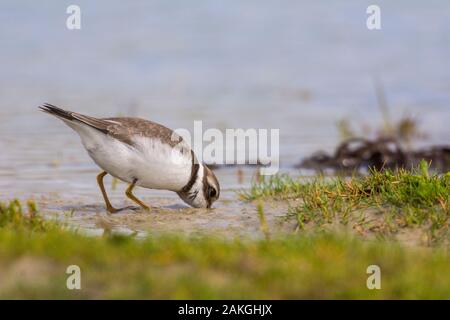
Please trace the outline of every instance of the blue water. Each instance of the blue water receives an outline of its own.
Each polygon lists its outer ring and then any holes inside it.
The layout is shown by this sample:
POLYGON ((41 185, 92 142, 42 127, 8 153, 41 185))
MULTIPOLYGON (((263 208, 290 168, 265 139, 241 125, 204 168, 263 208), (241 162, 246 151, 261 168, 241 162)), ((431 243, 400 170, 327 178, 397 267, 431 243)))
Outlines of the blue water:
POLYGON ((450 132, 450 1, 376 1, 381 8, 382 30, 370 32, 366 27, 366 8, 375 1, 355 0, 335 1, 301 1, 295 0, 273 1, 163 1, 10 1, 0 2, 0 145, 9 149, 8 155, 0 155, 0 166, 6 170, 16 163, 35 164, 38 159, 48 162, 59 155, 75 153, 86 166, 92 166, 89 158, 81 150, 76 136, 62 125, 36 111, 36 106, 46 101, 78 111, 100 116, 123 115, 140 115, 171 127, 192 129, 194 120, 204 120, 204 127, 233 128, 279 128, 281 136, 281 162, 289 165, 318 149, 333 150, 339 138, 335 122, 346 117, 361 126, 377 127, 382 121, 374 92, 373 78, 379 78, 385 89, 393 120, 405 115, 414 115, 418 120, 422 130, 428 132, 429 139, 420 143, 449 143, 450 132), (82 14, 82 30, 72 32, 66 28, 66 7, 71 4, 80 5, 82 14))

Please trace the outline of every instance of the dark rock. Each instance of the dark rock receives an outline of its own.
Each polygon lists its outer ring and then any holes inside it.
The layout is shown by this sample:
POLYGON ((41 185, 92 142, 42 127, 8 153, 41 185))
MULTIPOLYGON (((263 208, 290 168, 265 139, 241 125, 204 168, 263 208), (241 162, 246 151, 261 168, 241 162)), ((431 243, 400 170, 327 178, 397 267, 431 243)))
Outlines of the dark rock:
POLYGON ((340 144, 335 150, 334 155, 330 155, 322 151, 316 152, 310 157, 306 158, 295 167, 300 168, 314 169, 320 171, 327 169, 332 169, 341 172, 352 172, 364 169, 374 168, 379 170, 386 169, 409 168, 417 166, 422 159, 431 163, 432 169, 441 172, 447 172, 450 168, 450 146, 436 146, 425 149, 413 151, 405 151, 397 140, 390 138, 382 138, 374 140, 370 140, 362 138, 352 138, 340 144))

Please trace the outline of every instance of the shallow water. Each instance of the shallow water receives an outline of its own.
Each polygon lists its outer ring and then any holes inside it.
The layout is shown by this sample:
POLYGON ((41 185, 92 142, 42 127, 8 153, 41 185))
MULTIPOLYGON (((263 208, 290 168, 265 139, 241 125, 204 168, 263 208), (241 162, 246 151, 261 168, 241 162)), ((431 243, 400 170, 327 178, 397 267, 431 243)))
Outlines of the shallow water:
MULTIPOLYGON (((193 129, 193 120, 203 120, 203 128, 280 128, 280 161, 284 171, 319 148, 331 152, 339 139, 335 124, 339 119, 347 118, 364 126, 375 126, 381 119, 373 89, 373 78, 379 78, 384 85, 393 120, 406 114, 415 116, 429 137, 420 144, 447 144, 450 137, 450 72, 448 36, 450 32, 450 1, 377 1, 382 9, 382 31, 368 31, 365 26, 365 10, 372 1, 256 1, 196 2, 195 6, 179 1, 130 2, 125 6, 119 1, 77 1, 82 10, 82 31, 70 31, 65 28, 65 3, 10 0, 0 3, 0 199, 35 198, 42 208, 59 213, 75 210, 69 221, 93 232, 102 232, 97 224, 106 218, 115 229, 142 232, 159 230, 224 232, 253 234, 259 231, 254 205, 239 202, 233 190, 248 186, 253 169, 245 170, 244 183, 239 183, 235 169, 218 170, 218 174, 224 191, 215 211, 209 212, 180 208, 181 202, 176 195, 166 192, 139 190, 138 194, 155 207, 154 214, 126 213, 111 218, 105 215, 95 181, 98 170, 81 147, 77 136, 61 123, 37 111, 38 104, 49 102, 81 112, 99 116, 136 115, 151 119, 171 127, 193 129)), ((111 195, 116 204, 125 204, 122 192, 123 184, 111 195)), ((267 209, 270 220, 286 210, 282 203, 279 209, 267 209)))
MULTIPOLYGON (((214 205, 214 209, 193 209, 184 204, 175 193, 165 191, 149 190, 137 188, 135 194, 151 207, 151 211, 128 209, 112 215, 107 214, 100 192, 97 187, 95 177, 97 169, 85 169, 77 170, 60 167, 50 166, 48 170, 32 175, 15 175, 13 183, 2 180, 0 187, 6 199, 16 197, 22 200, 33 199, 49 219, 56 219, 64 222, 89 234, 97 235, 106 232, 115 232, 127 234, 134 234, 138 237, 166 233, 193 235, 200 234, 211 234, 219 236, 241 236, 260 237, 264 236, 260 229, 260 223, 256 209, 256 204, 243 202, 239 200, 235 190, 248 187, 254 172, 250 169, 244 169, 244 176, 238 178, 235 168, 220 169, 216 173, 223 187, 220 198, 214 205)), ((264 203, 264 211, 269 225, 273 234, 286 231, 291 232, 295 231, 295 225, 284 220, 288 207, 286 203, 264 203)), ((114 206, 118 208, 126 207, 133 204, 124 196, 125 183, 119 182, 115 185, 110 178, 105 178, 107 191, 114 206)))

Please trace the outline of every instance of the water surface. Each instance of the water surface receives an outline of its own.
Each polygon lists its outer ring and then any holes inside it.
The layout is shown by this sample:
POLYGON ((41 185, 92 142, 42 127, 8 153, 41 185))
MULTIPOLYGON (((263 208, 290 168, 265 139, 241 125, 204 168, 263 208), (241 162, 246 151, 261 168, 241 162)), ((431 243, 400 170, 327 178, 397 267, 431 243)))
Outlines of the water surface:
MULTIPOLYGON (((382 31, 369 31, 365 26, 367 6, 373 2, 356 0, 342 1, 198 1, 189 4, 184 1, 135 1, 125 4, 120 1, 76 1, 82 11, 82 31, 70 31, 65 28, 66 8, 70 3, 63 1, 10 1, 0 3, 0 199, 35 198, 45 208, 60 212, 75 210, 72 221, 94 228, 90 217, 105 213, 94 178, 98 170, 82 148, 77 136, 61 123, 37 111, 38 104, 48 102, 96 116, 134 115, 151 119, 172 128, 193 129, 193 120, 202 120, 204 128, 280 128, 280 160, 284 171, 317 149, 332 151, 339 139, 335 124, 339 119, 348 118, 362 125, 376 126, 381 121, 372 81, 377 77, 384 85, 393 120, 406 114, 415 116, 430 138, 421 144, 445 144, 450 140, 450 95, 450 1, 377 1, 382 10, 382 31)), ((240 203, 232 190, 248 186, 253 170, 246 170, 243 184, 238 181, 235 168, 218 171, 223 190, 219 214, 195 214, 182 209, 180 200, 172 193, 140 190, 139 194, 152 205, 181 213, 172 216, 176 221, 183 212, 194 217, 187 223, 205 229, 212 225, 223 231, 231 225, 245 225, 245 210, 254 206, 240 203)), ((122 185, 112 192, 113 201, 123 204, 122 185)), ((171 222, 155 221, 155 225, 164 225, 170 230, 171 222)), ((253 234, 258 227, 239 228, 253 234)), ((141 225, 151 226, 152 217, 141 225)), ((158 217, 166 219, 162 212, 158 217)))

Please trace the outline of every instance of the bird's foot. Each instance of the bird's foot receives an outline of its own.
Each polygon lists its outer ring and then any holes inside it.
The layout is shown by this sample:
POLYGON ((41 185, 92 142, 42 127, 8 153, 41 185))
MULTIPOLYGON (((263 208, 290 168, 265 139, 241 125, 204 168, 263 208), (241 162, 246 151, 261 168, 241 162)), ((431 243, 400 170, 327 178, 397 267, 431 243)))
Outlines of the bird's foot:
POLYGON ((131 210, 136 211, 142 208, 135 206, 126 206, 126 207, 115 209, 117 208, 111 207, 107 207, 107 210, 109 214, 113 214, 123 212, 121 211, 131 210))

